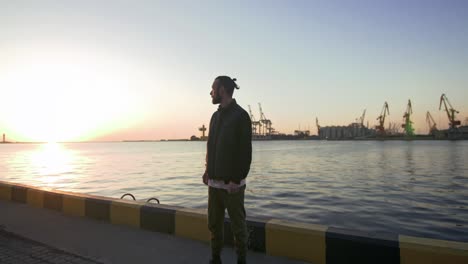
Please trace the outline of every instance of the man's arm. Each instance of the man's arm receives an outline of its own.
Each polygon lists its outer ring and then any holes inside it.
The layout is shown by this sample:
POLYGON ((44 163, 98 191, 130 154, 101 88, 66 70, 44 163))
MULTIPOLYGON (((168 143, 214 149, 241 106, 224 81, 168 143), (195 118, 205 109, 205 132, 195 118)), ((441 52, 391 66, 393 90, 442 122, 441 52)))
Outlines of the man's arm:
POLYGON ((208 173, 207 169, 208 170, 207 166, 208 156, 208 149, 206 155, 205 171, 202 177, 202 180, 205 185, 208 185, 208 173))
POLYGON ((208 171, 209 153, 209 145, 212 132, 211 130, 212 126, 212 123, 214 118, 214 114, 213 114, 210 120, 210 122, 208 134, 207 142, 206 146, 207 146, 206 152, 205 163, 205 171, 202 177, 203 183, 206 185, 208 185, 208 177, 209 179, 208 171))
POLYGON ((239 155, 238 159, 239 163, 238 165, 239 171, 239 176, 235 175, 239 178, 234 179, 234 183, 239 183, 242 179, 246 178, 249 172, 252 158, 252 127, 250 117, 245 111, 242 115, 241 119, 239 135, 239 155))

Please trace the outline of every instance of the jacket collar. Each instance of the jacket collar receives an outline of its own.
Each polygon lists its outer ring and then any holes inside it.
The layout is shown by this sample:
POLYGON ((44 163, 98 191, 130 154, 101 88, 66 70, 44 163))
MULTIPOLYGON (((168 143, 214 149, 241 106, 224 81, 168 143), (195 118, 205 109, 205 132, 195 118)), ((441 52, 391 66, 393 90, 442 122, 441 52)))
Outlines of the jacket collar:
POLYGON ((220 106, 222 105, 219 105, 218 110, 218 111, 223 112, 229 111, 231 109, 236 105, 237 105, 236 101, 237 100, 233 99, 232 100, 227 106, 223 107, 220 106))

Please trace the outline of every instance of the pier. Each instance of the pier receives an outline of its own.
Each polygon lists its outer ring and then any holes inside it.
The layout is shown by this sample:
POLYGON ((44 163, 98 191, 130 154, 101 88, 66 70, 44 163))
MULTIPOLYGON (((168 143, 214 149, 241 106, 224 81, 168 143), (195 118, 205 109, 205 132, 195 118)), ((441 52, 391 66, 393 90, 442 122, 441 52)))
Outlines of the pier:
MULTIPOLYGON (((141 229, 127 224, 131 223, 133 203, 122 203, 129 205, 127 209, 128 215, 121 215, 122 221, 117 220, 113 214, 112 222, 105 221, 101 218, 105 215, 101 210, 105 208, 105 201, 102 205, 97 199, 96 207, 90 206, 88 210, 80 212, 79 198, 75 200, 66 198, 62 204, 63 211, 58 210, 58 200, 46 194, 46 200, 40 200, 41 192, 29 189, 26 203, 18 202, 22 197, 15 192, 14 201, 5 200, 5 186, 0 182, 0 258, 0 263, 73 263, 82 264, 159 263, 207 263, 211 255, 208 243, 166 233, 160 228, 158 233, 153 231, 158 227, 146 227, 154 230, 141 229), (81 213, 95 216, 97 218, 83 217, 78 217, 81 213)), ((248 256, 249 263, 298 264, 305 262, 292 260, 284 257, 276 257, 257 252, 249 251, 248 256)), ((235 263, 236 255, 233 247, 226 247, 223 252, 223 263, 235 263)), ((165 221, 155 220, 154 225, 161 224, 165 221)), ((199 233, 207 232, 207 225, 199 233)))
MULTIPOLYGON (((193 209, 131 201, 105 197, 37 188, 30 186, 0 181, 0 209, 2 213, 0 220, 0 240, 9 235, 18 241, 27 241, 16 245, 8 244, 1 249, 17 253, 0 256, 6 260, 31 256, 28 245, 42 245, 41 250, 49 251, 58 258, 80 258, 85 263, 203 263, 208 261, 209 252, 206 210, 193 209)), ((345 263, 403 263, 464 264, 468 263, 468 243, 414 237, 396 234, 376 234, 319 225, 296 223, 273 219, 251 219, 247 220, 249 235, 248 263, 313 263, 322 264, 345 263)), ((235 254, 232 248, 226 248, 222 256, 225 263, 235 263, 235 254)), ((225 244, 232 244, 229 220, 225 219, 225 244)), ((51 263, 65 263, 57 259, 51 263)), ((45 258, 49 255, 38 255, 45 258)))

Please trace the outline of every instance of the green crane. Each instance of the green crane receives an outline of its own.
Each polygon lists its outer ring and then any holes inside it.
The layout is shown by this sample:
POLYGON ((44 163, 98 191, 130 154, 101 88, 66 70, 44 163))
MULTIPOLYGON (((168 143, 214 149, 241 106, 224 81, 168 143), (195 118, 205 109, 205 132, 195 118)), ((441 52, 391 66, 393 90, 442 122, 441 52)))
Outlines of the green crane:
POLYGON ((411 120, 412 109, 412 105, 410 100, 408 100, 407 108, 405 114, 403 115, 404 121, 405 122, 402 126, 405 130, 406 137, 407 136, 414 136, 414 132, 413 123, 411 120))

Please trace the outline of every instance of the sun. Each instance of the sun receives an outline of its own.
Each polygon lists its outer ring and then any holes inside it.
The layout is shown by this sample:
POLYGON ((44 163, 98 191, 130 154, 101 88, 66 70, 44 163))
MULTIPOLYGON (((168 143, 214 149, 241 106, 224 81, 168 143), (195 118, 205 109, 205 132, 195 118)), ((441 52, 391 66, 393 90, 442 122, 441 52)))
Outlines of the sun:
POLYGON ((88 140, 99 135, 125 125, 125 120, 132 120, 137 103, 134 98, 129 78, 131 70, 120 67, 111 61, 88 54, 80 54, 76 52, 70 53, 47 53, 35 54, 15 59, 0 76, 0 85, 5 99, 0 108, 2 115, 0 123, 11 128, 18 137, 26 141, 55 142, 88 140))

